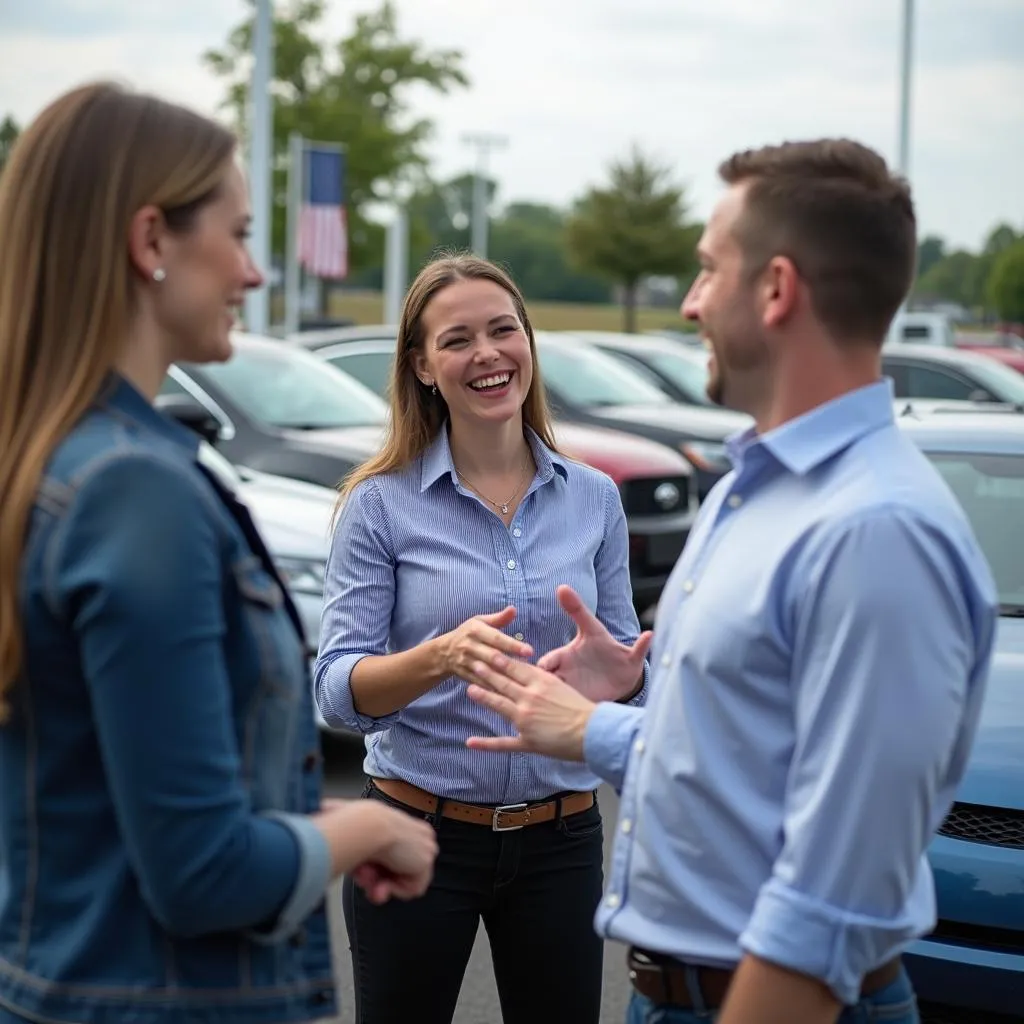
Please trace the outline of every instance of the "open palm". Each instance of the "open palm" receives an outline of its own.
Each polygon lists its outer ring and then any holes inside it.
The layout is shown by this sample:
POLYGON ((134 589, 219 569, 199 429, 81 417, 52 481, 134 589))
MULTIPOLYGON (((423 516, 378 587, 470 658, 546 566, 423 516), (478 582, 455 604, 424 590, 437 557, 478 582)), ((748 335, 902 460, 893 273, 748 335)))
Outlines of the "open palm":
POLYGON ((590 611, 572 588, 562 585, 557 592, 559 603, 576 624, 578 632, 571 642, 544 655, 536 664, 558 677, 593 702, 621 700, 634 692, 640 683, 644 660, 653 636, 649 631, 641 634, 632 646, 617 641, 590 611))

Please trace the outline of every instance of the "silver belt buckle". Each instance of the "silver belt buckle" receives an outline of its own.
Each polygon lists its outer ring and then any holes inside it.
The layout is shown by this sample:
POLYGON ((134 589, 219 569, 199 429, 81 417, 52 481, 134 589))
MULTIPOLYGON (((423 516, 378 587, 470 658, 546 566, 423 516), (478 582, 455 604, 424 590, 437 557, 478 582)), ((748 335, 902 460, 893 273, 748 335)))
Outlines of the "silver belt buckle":
POLYGON ((504 805, 494 808, 492 816, 492 831, 497 832, 504 832, 520 830, 525 826, 522 825, 510 825, 502 826, 500 823, 500 816, 504 813, 513 813, 527 810, 527 803, 522 803, 504 805))

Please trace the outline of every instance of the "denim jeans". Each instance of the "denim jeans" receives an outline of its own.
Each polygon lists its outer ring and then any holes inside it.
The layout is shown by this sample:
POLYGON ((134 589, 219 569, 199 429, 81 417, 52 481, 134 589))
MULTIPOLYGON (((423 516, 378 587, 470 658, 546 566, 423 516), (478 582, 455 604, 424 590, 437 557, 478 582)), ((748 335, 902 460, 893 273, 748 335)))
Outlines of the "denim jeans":
MULTIPOLYGON (((837 1020, 837 1024, 920 1024, 913 988, 906 973, 902 972, 900 976, 888 986, 863 999, 854 1006, 846 1007, 837 1020)), ((711 1024, 715 1019, 715 1013, 701 1015, 693 1011, 658 1005, 634 992, 627 1013, 626 1024, 711 1024)))
MULTIPOLYGON (((374 905, 347 879, 343 886, 343 904, 353 963, 357 1024, 450 1024, 481 919, 488 935, 504 1024, 599 1024, 604 950, 593 926, 593 913, 601 897, 603 881, 602 817, 595 801, 593 808, 562 820, 531 825, 517 831, 497 832, 488 827, 444 818, 434 820, 440 847, 432 885, 422 899, 374 905)), ((368 787, 366 795, 426 818, 368 787)))

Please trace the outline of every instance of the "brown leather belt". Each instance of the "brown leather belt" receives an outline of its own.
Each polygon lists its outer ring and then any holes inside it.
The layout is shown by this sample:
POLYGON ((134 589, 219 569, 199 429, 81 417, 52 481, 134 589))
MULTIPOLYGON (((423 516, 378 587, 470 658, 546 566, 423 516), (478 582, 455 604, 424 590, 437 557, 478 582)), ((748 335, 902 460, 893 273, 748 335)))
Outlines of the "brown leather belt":
MULTIPOLYGON (((441 816, 471 824, 487 825, 497 832, 511 831, 580 813, 591 808, 595 801, 594 792, 575 792, 543 802, 510 804, 497 806, 472 804, 449 800, 442 800, 441 816)), ((436 813, 439 798, 405 781, 373 777, 370 782, 387 796, 413 809, 429 814, 436 813)))
MULTIPOLYGON (((683 1009, 697 1009, 686 978, 686 965, 669 957, 630 947, 627 956, 630 981, 636 991, 658 1005, 665 1005, 683 1009)), ((725 999, 734 971, 727 969, 694 965, 695 979, 703 997, 706 1011, 720 1009, 725 999)), ((888 986, 898 977, 902 966, 900 957, 896 957, 864 976, 861 988, 861 996, 868 996, 888 986)))

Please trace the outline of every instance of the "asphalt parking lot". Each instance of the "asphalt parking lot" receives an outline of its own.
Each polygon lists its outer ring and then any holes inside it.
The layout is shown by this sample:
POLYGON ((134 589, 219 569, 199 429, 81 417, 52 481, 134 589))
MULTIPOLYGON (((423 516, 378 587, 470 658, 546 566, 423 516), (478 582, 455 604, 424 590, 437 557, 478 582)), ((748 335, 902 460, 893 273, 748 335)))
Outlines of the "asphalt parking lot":
MULTIPOLYGON (((501 1016, 485 934, 481 927, 463 985, 454 1024, 500 1024, 501 1016)), ((326 789, 329 796, 356 797, 364 782, 361 767, 362 747, 358 740, 332 740, 325 743, 326 789)), ((624 963, 624 947, 611 943, 606 946, 604 989, 601 1024, 622 1024, 629 995, 629 986, 624 963)), ((330 899, 335 943, 341 1012, 335 1024, 351 1024, 354 1020, 354 1002, 347 936, 341 910, 340 885, 330 899)), ((604 787, 599 794, 605 820, 605 858, 607 866, 618 802, 614 790, 604 787)))

